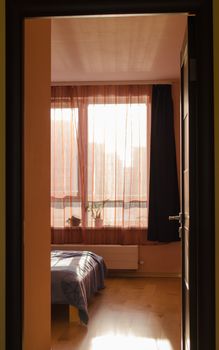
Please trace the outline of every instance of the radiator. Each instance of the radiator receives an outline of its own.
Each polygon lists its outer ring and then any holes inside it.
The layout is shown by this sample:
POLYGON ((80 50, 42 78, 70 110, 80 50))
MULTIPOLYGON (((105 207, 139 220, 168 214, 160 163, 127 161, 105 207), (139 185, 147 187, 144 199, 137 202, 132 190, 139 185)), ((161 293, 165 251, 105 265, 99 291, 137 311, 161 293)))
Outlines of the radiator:
POLYGON ((53 244, 51 249, 66 250, 71 250, 82 251, 84 250, 93 252, 103 257, 105 262, 108 269, 137 270, 138 268, 138 245, 83 245, 77 244, 53 244))

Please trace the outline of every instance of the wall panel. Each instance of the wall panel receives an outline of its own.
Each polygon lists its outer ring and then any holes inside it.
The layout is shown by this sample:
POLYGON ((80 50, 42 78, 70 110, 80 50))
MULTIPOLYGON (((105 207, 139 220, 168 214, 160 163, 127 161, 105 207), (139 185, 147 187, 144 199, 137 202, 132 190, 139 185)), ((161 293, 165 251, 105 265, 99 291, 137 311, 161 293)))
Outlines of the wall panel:
POLYGON ((51 288, 50 275, 50 103, 51 55, 50 51, 51 43, 51 24, 49 19, 35 19, 33 20, 25 20, 25 87, 24 140, 24 317, 23 350, 50 350, 50 325, 51 321, 50 310, 50 292, 51 288))

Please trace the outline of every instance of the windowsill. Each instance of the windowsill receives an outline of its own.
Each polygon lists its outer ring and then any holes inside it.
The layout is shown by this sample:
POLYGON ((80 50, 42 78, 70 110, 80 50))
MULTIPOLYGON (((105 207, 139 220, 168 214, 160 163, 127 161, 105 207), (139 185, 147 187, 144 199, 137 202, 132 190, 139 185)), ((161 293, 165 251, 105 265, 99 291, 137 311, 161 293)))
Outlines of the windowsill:
POLYGON ((146 226, 142 227, 137 227, 133 226, 127 227, 115 226, 111 226, 93 227, 87 227, 83 228, 80 226, 73 226, 71 227, 51 227, 51 229, 56 230, 79 230, 79 231, 83 229, 88 230, 110 230, 114 229, 121 230, 144 230, 148 228, 146 226))

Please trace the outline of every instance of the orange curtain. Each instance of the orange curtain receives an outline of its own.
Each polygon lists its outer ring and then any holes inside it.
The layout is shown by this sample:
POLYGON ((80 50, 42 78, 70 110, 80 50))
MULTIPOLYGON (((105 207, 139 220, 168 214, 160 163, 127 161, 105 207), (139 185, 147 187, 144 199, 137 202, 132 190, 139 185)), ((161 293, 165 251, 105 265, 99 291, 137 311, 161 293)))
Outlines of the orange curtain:
POLYGON ((145 242, 148 220, 148 198, 150 139, 151 87, 144 85, 129 85, 127 86, 75 86, 52 87, 51 124, 51 215, 52 237, 53 243, 87 243, 132 244, 145 242))

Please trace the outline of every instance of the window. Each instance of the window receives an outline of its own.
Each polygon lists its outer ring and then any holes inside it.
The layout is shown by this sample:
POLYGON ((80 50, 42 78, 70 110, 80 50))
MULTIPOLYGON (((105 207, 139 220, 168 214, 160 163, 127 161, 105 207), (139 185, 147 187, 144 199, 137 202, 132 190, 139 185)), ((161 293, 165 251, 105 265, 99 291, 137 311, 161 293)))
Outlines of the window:
MULTIPOLYGON (((104 221, 104 225, 128 226, 146 226, 147 218, 147 138, 146 134, 147 128, 147 119, 146 104, 101 104, 88 106, 88 202, 106 200, 103 216, 104 221)), ((88 217, 89 226, 92 225, 92 218, 88 217)))
POLYGON ((52 108, 51 111, 51 194, 52 216, 52 225, 55 227, 61 227, 66 220, 66 216, 70 216, 71 212, 71 208, 76 202, 77 204, 74 208, 74 212, 76 216, 81 216, 80 201, 79 170, 78 167, 78 108, 52 108))
POLYGON ((80 225, 84 227, 97 227, 95 216, 96 211, 100 214, 101 224, 105 227, 146 227, 148 219, 148 148, 149 144, 148 129, 148 113, 147 94, 132 97, 121 94, 103 94, 95 93, 92 99, 90 93, 82 97, 79 93, 73 98, 63 98, 64 103, 60 105, 62 98, 58 96, 58 103, 52 103, 51 114, 51 221, 52 227, 64 227, 69 226, 69 220, 72 216, 80 219, 80 225))

